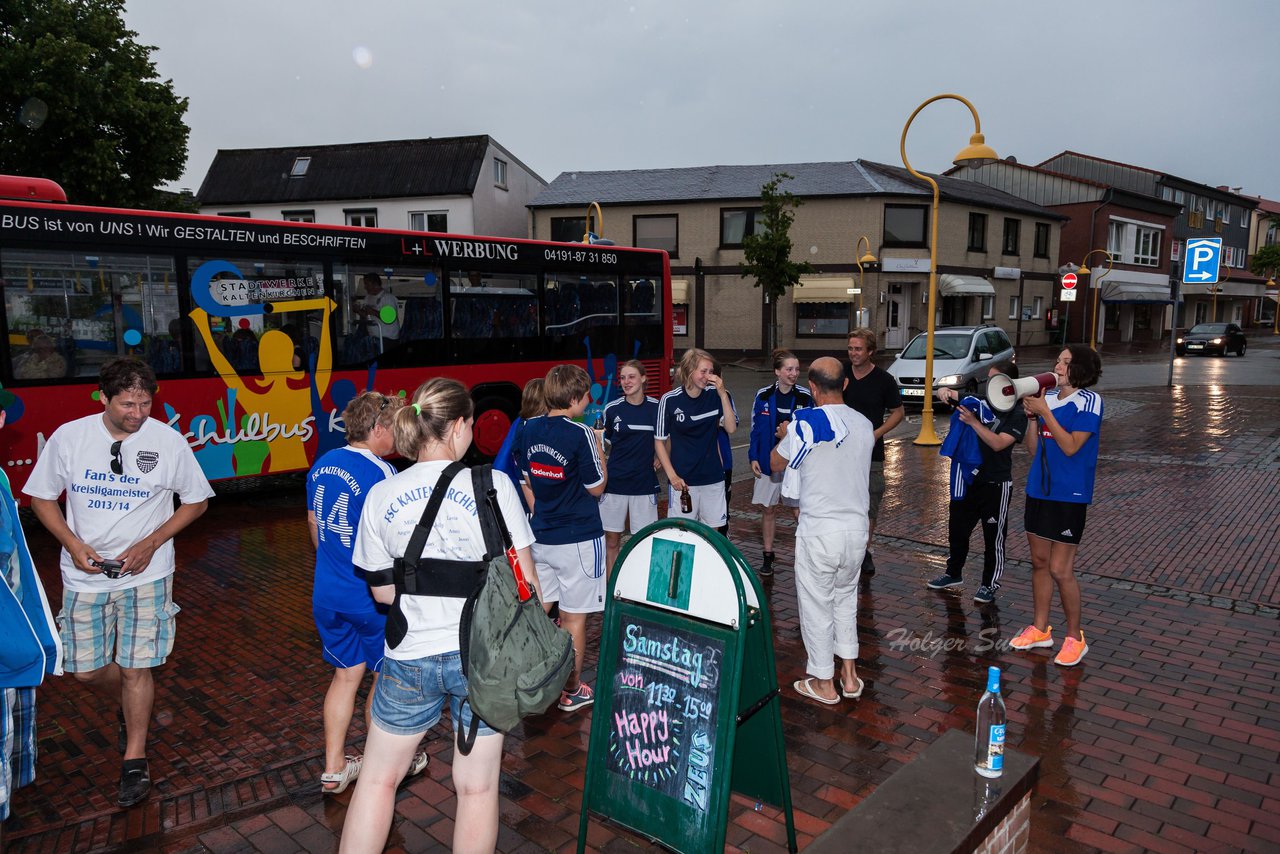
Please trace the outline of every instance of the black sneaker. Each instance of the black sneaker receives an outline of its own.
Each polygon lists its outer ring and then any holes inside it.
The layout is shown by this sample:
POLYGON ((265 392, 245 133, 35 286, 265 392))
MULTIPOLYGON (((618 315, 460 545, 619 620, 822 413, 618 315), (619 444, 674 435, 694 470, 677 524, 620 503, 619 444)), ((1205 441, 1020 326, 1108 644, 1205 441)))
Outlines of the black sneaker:
POLYGON ((876 571, 874 561, 871 553, 869 550, 865 553, 861 568, 861 577, 866 578, 874 576, 876 571))
POLYGON ((151 784, 149 773, 148 763, 146 759, 127 759, 123 761, 118 801, 118 805, 122 807, 130 807, 144 800, 148 794, 151 784))
POLYGON ((772 577, 774 573, 773 566, 775 555, 773 552, 763 552, 763 560, 758 573, 761 577, 772 577))
POLYGON ((961 578, 954 577, 944 574, 926 583, 928 588, 937 590, 955 587, 960 587, 963 583, 961 578))

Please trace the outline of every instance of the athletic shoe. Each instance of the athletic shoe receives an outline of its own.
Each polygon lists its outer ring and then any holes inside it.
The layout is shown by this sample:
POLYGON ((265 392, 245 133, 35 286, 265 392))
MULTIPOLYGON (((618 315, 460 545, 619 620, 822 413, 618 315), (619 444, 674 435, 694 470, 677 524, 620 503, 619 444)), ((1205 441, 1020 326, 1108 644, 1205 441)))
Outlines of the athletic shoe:
POLYGON ((961 578, 951 576, 947 574, 943 574, 927 583, 927 587, 931 589, 938 590, 962 586, 963 583, 961 578))
POLYGON ((144 800, 149 792, 151 782, 149 776, 148 763, 146 759, 128 759, 123 761, 118 798, 118 805, 122 807, 130 807, 144 800))
POLYGON ((1033 625, 1029 625, 1017 636, 1009 642, 1012 649, 1025 650, 1042 647, 1053 647, 1052 626, 1042 632, 1033 625))
POLYGON ((1082 631, 1079 641, 1072 637, 1066 637, 1059 653, 1054 659, 1054 663, 1063 666, 1074 666, 1080 663, 1089 650, 1082 631))
POLYGON ((874 561, 869 550, 865 552, 864 559, 861 566, 861 577, 866 578, 874 576, 876 571, 874 561))
POLYGON ((993 602, 995 598, 995 593, 994 588, 984 585, 976 590, 973 597, 973 601, 980 604, 988 604, 993 602))
POLYGON ((565 711, 573 711, 594 704, 594 695, 592 689, 583 681, 573 692, 563 691, 558 704, 559 709, 565 711))
POLYGON ((406 774, 406 777, 411 777, 421 773, 428 767, 430 757, 426 750, 421 750, 416 753, 406 774))
POLYGON ((770 577, 774 575, 773 565, 776 555, 772 552, 763 552, 763 560, 758 574, 762 577, 770 577))

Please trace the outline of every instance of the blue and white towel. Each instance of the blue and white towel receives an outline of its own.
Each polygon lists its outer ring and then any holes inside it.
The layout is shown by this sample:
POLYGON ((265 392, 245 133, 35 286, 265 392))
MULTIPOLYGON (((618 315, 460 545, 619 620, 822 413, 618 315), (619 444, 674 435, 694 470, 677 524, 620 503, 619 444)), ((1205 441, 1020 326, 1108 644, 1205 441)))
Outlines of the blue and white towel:
POLYGON ((783 476, 781 492, 784 498, 796 499, 800 497, 800 480, 798 468, 816 445, 825 442, 834 442, 838 446, 847 438, 849 431, 847 425, 841 420, 832 421, 821 407, 815 407, 795 410, 789 429, 795 431, 799 445, 794 455, 789 461, 783 476))
MULTIPOLYGON (((981 441, 974 430, 962 421, 957 407, 951 414, 949 431, 940 449, 940 455, 953 458, 950 470, 950 500, 958 500, 964 497, 982 463, 981 441)), ((972 411, 985 426, 995 422, 996 417, 985 401, 973 396, 966 396, 957 405, 972 411)))

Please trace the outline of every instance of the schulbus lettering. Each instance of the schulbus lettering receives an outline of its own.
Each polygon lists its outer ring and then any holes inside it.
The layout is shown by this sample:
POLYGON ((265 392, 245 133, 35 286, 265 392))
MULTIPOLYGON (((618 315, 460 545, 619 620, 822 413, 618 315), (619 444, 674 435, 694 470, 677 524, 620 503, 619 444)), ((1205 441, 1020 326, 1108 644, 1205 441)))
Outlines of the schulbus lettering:
MULTIPOLYGON (((198 431, 184 431, 183 435, 192 447, 198 447, 210 442, 220 444, 261 441, 272 442, 276 440, 297 437, 304 442, 308 441, 313 435, 314 416, 309 415, 296 425, 283 425, 270 422, 270 413, 251 413, 246 417, 242 428, 234 430, 230 427, 221 432, 205 428, 208 422, 200 421, 198 431)), ((183 415, 175 412, 168 420, 168 425, 176 430, 183 415)))
POLYGON ((443 257, 448 257, 472 259, 493 259, 513 261, 518 261, 518 246, 514 244, 501 244, 493 243, 435 239, 436 252, 443 257))

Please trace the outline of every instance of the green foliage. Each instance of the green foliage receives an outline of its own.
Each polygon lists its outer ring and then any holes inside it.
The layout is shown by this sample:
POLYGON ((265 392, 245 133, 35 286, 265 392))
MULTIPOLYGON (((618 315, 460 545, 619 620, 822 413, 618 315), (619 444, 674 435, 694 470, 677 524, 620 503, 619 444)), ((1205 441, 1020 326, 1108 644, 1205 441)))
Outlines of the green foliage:
POLYGON ((1280 275, 1280 244, 1273 244, 1259 248, 1252 258, 1251 271, 1259 275, 1280 275))
POLYGON ((155 201, 156 185, 179 178, 186 164, 188 129, 183 120, 189 101, 176 95, 171 81, 160 82, 150 55, 153 48, 138 44, 122 20, 123 0, 0 0, 0 165, 0 172, 48 178, 60 183, 72 203, 140 207, 155 201))
POLYGON ((756 221, 755 233, 744 237, 743 244, 745 261, 741 266, 741 278, 755 278, 755 286, 763 288, 773 306, 789 289, 797 284, 802 276, 813 272, 814 268, 806 262, 796 262, 791 259, 793 245, 790 235, 790 228, 794 219, 794 209, 801 205, 802 201, 789 192, 779 190, 781 183, 794 177, 786 173, 776 173, 772 179, 764 184, 761 191, 761 209, 756 221))

